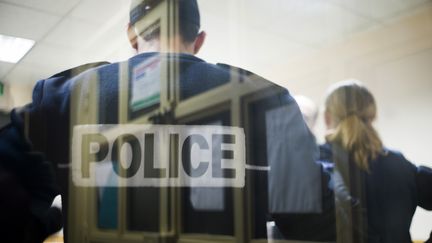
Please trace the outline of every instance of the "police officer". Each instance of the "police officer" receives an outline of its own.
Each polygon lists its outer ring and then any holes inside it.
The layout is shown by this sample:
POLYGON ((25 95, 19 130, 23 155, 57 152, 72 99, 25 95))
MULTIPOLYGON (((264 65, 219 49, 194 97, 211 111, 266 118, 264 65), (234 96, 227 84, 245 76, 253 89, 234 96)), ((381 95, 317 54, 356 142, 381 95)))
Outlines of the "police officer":
MULTIPOLYGON (((302 212, 318 212, 321 207, 321 169, 315 162, 317 155, 317 149, 312 135, 305 124, 299 109, 294 100, 286 90, 248 71, 226 65, 214 65, 194 56, 205 43, 206 33, 200 30, 200 16, 197 0, 169 0, 165 1, 132 0, 128 35, 132 46, 139 53, 126 61, 112 64, 100 63, 83 66, 63 72, 45 80, 39 81, 34 90, 32 103, 22 110, 14 112, 11 127, 24 131, 24 127, 28 128, 27 138, 31 141, 32 149, 43 152, 48 160, 55 165, 58 183, 61 188, 64 210, 68 209, 68 179, 70 175, 70 133, 76 124, 120 124, 122 94, 129 93, 128 117, 132 119, 150 113, 155 115, 149 120, 153 123, 174 124, 172 111, 176 105, 169 102, 162 107, 162 96, 163 80, 159 80, 160 86, 154 84, 145 86, 145 82, 136 83, 140 68, 156 60, 162 68, 158 73, 168 73, 175 70, 174 76, 164 76, 174 88, 179 100, 186 100, 237 80, 240 88, 231 92, 238 92, 239 98, 244 90, 262 87, 278 90, 275 94, 275 98, 266 106, 274 108, 267 113, 257 114, 251 119, 259 119, 268 122, 267 127, 273 134, 261 149, 267 149, 269 170, 268 175, 268 185, 262 185, 262 190, 269 190, 269 213, 280 214, 302 212), (177 6, 174 31, 168 31, 164 24, 170 23, 170 13, 166 19, 153 18, 154 10, 161 6, 163 2, 177 6), (146 100, 142 92, 154 93, 159 100, 146 100), (178 79, 177 83, 170 79, 178 79)), ((70 239, 67 235, 69 227, 65 225, 65 240, 70 239)), ((68 216, 67 210, 63 216, 68 216)))

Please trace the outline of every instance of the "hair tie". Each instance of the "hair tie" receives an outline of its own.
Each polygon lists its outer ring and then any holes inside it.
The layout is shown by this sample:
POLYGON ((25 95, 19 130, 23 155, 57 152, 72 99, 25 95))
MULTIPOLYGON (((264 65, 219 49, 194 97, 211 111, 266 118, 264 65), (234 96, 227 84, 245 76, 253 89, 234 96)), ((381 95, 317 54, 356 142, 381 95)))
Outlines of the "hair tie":
POLYGON ((369 124, 370 119, 366 117, 360 116, 358 113, 354 112, 349 112, 342 120, 342 121, 346 120, 351 117, 355 117, 357 118, 365 124, 369 124))

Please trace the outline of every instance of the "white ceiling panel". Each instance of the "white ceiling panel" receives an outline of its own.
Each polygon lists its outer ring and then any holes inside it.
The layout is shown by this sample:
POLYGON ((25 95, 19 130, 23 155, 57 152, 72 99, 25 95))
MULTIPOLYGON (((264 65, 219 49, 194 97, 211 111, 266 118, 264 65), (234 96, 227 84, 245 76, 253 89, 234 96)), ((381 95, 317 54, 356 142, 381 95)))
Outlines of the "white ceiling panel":
POLYGON ((129 50, 131 48, 128 39, 126 31, 126 25, 127 21, 119 21, 121 22, 116 22, 99 31, 98 35, 93 36, 92 39, 89 39, 88 45, 84 47, 83 51, 87 54, 92 53, 96 56, 91 56, 91 60, 100 60, 112 56, 114 52, 125 53, 130 53, 129 50))
POLYGON ((360 0, 331 0, 334 2, 352 11, 360 14, 364 16, 368 16, 372 18, 382 20, 402 13, 406 11, 419 6, 424 3, 432 1, 428 0, 360 0))
POLYGON ((127 15, 127 10, 129 9, 130 1, 128 0, 82 0, 81 4, 71 12, 71 16, 85 20, 91 22, 101 24, 108 22, 113 16, 119 13, 127 15))
POLYGON ((70 48, 79 49, 83 46, 86 46, 88 39, 92 37, 96 33, 97 33, 100 26, 94 23, 90 23, 76 18, 68 17, 63 20, 46 38, 45 41, 66 48, 70 48))
POLYGON ((100 49, 102 44, 106 44, 111 45, 109 44, 116 41, 112 39, 123 38, 127 39, 127 25, 129 21, 128 14, 128 9, 129 9, 128 5, 124 5, 119 9, 115 10, 111 13, 111 17, 106 19, 103 23, 96 24, 99 26, 98 30, 91 35, 87 37, 88 41, 86 46, 82 46, 83 50, 86 51, 89 49, 93 50, 94 49, 100 49))
POLYGON ((265 28, 273 32, 278 33, 288 39, 308 45, 308 44, 320 47, 346 38, 356 32, 360 32, 375 26, 377 23, 365 18, 359 16, 338 6, 322 1, 308 1, 304 5, 305 1, 285 1, 282 6, 282 10, 270 16, 265 28))
POLYGON ((12 4, 42 11, 58 15, 63 15, 72 9, 80 0, 1 0, 0 2, 4 2, 12 4))
POLYGON ((26 65, 32 65, 39 68, 44 70, 45 73, 53 74, 58 72, 81 64, 85 61, 85 57, 78 52, 65 48, 45 43, 40 43, 35 46, 33 50, 23 58, 19 65, 23 64, 26 65))
POLYGON ((373 27, 379 23, 358 15, 340 6, 327 1, 317 0, 300 1, 296 0, 269 0, 267 1, 255 0, 244 1, 242 7, 244 10, 241 15, 243 25, 252 28, 263 31, 267 31, 277 35, 282 36, 286 39, 294 42, 315 47, 319 47, 334 41, 338 41, 347 37, 352 33, 364 30, 373 27))
POLYGON ((48 33, 51 28, 56 25, 60 18, 61 17, 25 8, 19 7, 12 5, 0 2, 0 33, 13 36, 26 38, 35 40, 37 41, 41 38, 48 33))

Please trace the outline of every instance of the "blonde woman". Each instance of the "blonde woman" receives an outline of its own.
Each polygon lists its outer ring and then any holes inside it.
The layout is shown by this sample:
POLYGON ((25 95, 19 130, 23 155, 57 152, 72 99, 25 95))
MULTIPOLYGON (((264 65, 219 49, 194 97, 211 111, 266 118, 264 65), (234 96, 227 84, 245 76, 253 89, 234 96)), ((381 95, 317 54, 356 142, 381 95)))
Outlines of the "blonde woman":
POLYGON ((321 146, 321 160, 335 164, 333 179, 336 207, 340 207, 344 210, 336 210, 337 220, 344 222, 337 222, 337 238, 348 231, 347 242, 377 242, 384 243, 411 242, 409 231, 412 217, 418 205, 431 210, 431 184, 432 176, 431 169, 424 167, 418 168, 403 157, 400 153, 386 149, 372 124, 376 117, 377 109, 374 97, 367 88, 357 81, 350 80, 335 84, 330 90, 325 102, 325 120, 328 131, 326 138, 327 143, 321 146), (340 230, 348 224, 350 229, 340 230), (349 209, 345 206, 349 205, 349 209))

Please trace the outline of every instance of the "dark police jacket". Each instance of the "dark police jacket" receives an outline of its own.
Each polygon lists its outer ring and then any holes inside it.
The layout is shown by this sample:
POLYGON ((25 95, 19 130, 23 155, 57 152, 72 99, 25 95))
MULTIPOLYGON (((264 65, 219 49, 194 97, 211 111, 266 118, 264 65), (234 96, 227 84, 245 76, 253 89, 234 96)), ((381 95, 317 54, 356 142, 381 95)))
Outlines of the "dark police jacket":
MULTIPOLYGON (((96 124, 119 124, 119 106, 121 102, 119 96, 123 92, 130 92, 131 88, 130 78, 135 68, 143 62, 155 57, 166 63, 179 65, 179 86, 173 88, 179 91, 180 100, 186 100, 224 85, 235 80, 239 83, 239 96, 243 90, 254 86, 277 90, 272 98, 266 101, 256 110, 249 110, 253 115, 251 121, 258 121, 261 125, 256 131, 246 132, 246 145, 256 141, 255 149, 264 150, 260 158, 249 158, 246 163, 253 163, 249 160, 266 160, 263 164, 270 167, 265 177, 268 185, 261 185, 262 190, 268 190, 269 200, 265 199, 263 211, 275 214, 321 212, 321 167, 315 163, 318 154, 314 139, 304 122, 296 103, 286 90, 250 72, 225 65, 213 65, 193 56, 185 54, 171 54, 143 53, 124 62, 111 64, 102 63, 93 68, 86 66, 64 72, 38 82, 34 90, 32 103, 23 109, 15 111, 12 116, 12 124, 7 128, 9 136, 1 139, 9 141, 28 139, 30 148, 15 147, 11 156, 16 156, 28 150, 42 152, 45 156, 44 160, 52 163, 56 171, 57 183, 60 187, 63 199, 63 208, 67 210, 70 169, 71 132, 74 126, 80 124, 88 124, 83 120, 77 121, 76 117, 86 115, 96 115, 97 119, 92 121, 96 124), (96 114, 88 114, 93 104, 97 104, 96 114), (126 77, 130 85, 124 85, 119 80, 126 77), (253 139, 258 132, 262 139, 253 139), (88 92, 95 89, 97 93, 88 92)), ((47 205, 55 193, 52 179, 47 180, 36 191, 47 196, 41 197, 47 205)), ((171 124, 165 113, 154 116, 153 123, 171 124)), ((134 119, 148 112, 144 109, 138 112, 128 110, 129 119, 134 119)), ((17 157, 21 162, 25 161, 32 166, 39 166, 43 161, 17 157)), ((264 91, 247 95, 260 97, 264 91)), ((28 177, 28 180, 37 181, 39 177, 28 177)), ((241 101, 247 97, 239 97, 241 101)), ((3 149, 9 145, 1 145, 3 149)), ((239 127, 245 127, 242 122, 239 127)), ((265 231, 265 225, 260 227, 265 231)), ((255 164, 263 163, 259 161, 255 164)))

